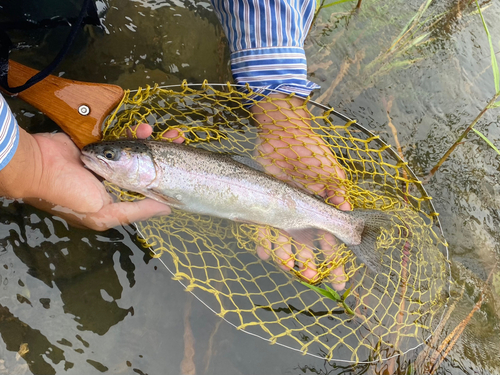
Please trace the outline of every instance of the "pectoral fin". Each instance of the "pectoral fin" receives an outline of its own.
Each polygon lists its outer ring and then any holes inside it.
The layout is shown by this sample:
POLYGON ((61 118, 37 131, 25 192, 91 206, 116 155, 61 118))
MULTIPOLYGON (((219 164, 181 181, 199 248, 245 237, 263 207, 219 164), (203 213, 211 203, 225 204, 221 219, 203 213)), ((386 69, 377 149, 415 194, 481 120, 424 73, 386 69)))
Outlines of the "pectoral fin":
POLYGON ((149 190, 145 195, 150 198, 162 203, 169 205, 171 207, 178 208, 182 208, 184 205, 181 201, 173 197, 167 196, 163 194, 161 194, 153 190, 149 190))

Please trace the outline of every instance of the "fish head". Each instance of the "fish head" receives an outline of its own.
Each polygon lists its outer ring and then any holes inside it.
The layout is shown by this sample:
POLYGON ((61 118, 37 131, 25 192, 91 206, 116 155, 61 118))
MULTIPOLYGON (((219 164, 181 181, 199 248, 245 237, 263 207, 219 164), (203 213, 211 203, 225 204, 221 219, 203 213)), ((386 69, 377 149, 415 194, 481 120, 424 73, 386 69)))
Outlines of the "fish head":
POLYGON ((94 172, 108 181, 116 184, 122 188, 137 192, 144 191, 153 184, 156 178, 156 168, 153 156, 150 149, 145 141, 124 140, 120 141, 99 142, 88 145, 83 148, 81 158, 86 167, 94 172))

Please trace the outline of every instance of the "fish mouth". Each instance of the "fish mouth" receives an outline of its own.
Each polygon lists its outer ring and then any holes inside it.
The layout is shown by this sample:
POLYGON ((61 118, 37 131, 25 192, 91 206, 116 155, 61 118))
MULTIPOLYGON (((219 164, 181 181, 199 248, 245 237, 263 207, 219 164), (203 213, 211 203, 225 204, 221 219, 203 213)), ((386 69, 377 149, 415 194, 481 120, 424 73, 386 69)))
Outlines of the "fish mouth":
POLYGON ((106 161, 101 158, 97 156, 98 161, 94 158, 83 152, 81 156, 80 157, 85 166, 85 167, 98 174, 102 176, 107 175, 113 171, 106 161))
POLYGON ((82 154, 80 157, 80 158, 84 164, 87 168, 91 169, 93 169, 89 167, 97 163, 92 158, 87 155, 83 153, 82 154))

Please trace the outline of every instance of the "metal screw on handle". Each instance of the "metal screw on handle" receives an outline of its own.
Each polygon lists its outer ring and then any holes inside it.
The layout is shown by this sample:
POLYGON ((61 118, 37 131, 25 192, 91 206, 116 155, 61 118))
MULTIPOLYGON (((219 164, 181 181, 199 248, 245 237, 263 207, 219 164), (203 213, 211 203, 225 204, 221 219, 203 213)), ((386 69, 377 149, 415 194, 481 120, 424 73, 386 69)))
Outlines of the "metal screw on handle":
POLYGON ((90 114, 90 108, 86 105, 81 105, 78 109, 79 114, 83 116, 86 116, 90 114))

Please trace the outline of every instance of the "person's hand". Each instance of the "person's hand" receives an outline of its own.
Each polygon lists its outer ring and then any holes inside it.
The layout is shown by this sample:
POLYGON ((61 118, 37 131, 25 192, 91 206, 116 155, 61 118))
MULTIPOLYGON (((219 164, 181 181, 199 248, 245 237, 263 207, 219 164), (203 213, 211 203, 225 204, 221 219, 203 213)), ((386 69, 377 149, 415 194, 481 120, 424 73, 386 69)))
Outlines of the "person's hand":
MULTIPOLYGON (((61 133, 53 134, 40 134, 30 135, 20 128, 20 142, 14 158, 8 166, 9 170, 1 172, 12 174, 9 176, 0 176, 2 181, 8 179, 12 182, 6 191, 2 191, 2 184, 0 184, 0 195, 5 195, 14 198, 22 198, 24 202, 63 218, 71 225, 102 231, 118 225, 146 219, 153 216, 166 215, 170 213, 170 207, 150 199, 146 199, 134 202, 124 202, 114 203, 104 186, 92 173, 84 167, 80 159, 80 151, 66 134, 61 133)), ((136 131, 138 138, 145 138, 151 134, 151 126, 142 123, 136 131)))
MULTIPOLYGON (((312 130, 306 110, 294 108, 303 105, 304 101, 298 97, 287 100, 278 100, 287 97, 283 94, 273 94, 274 99, 271 103, 263 101, 251 108, 255 119, 260 125, 261 130, 260 135, 261 142, 258 148, 258 160, 269 174, 322 197, 341 210, 350 210, 351 206, 345 197, 345 193, 341 181, 345 179, 345 173, 321 137, 312 130)), ((259 235, 260 239, 257 249, 257 253, 260 258, 266 260, 274 253, 281 267, 286 270, 292 270, 295 264, 290 240, 286 233, 281 233, 273 243, 269 239, 269 234, 266 229, 262 228, 259 235)), ((314 282, 318 276, 317 266, 315 262, 312 243, 306 243, 304 247, 294 255, 299 260, 300 276, 306 280, 314 282)), ((325 263, 335 258, 338 243, 334 236, 329 233, 318 230, 318 235, 322 238, 319 242, 325 263)), ((332 285, 335 289, 340 290, 344 289, 346 277, 342 266, 331 272, 332 285)))

